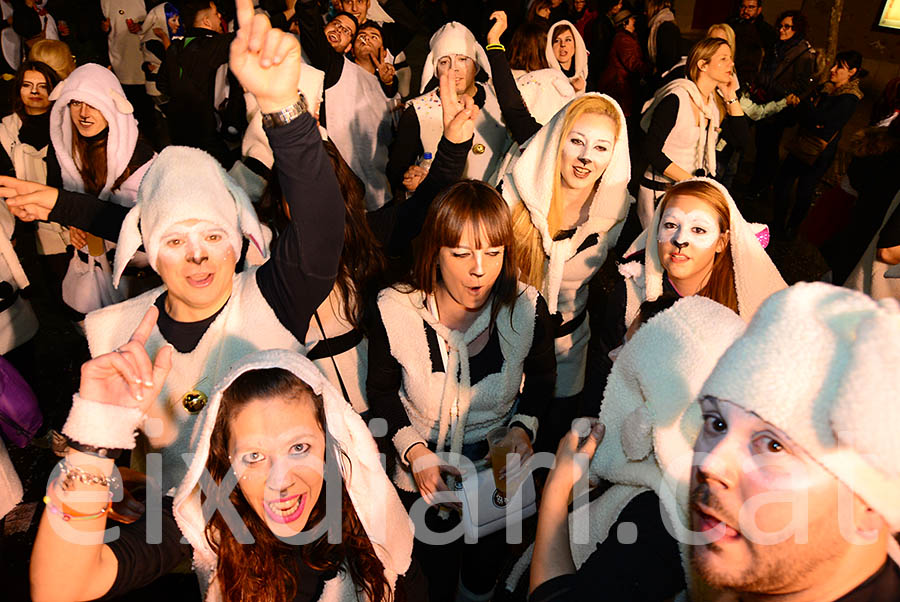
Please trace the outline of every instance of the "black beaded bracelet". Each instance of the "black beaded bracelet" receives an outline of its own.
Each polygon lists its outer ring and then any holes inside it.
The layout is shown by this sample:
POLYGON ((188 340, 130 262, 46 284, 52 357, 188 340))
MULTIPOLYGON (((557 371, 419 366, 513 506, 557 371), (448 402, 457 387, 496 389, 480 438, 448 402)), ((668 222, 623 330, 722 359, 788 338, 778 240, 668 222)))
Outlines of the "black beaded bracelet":
POLYGON ((102 458, 106 458, 114 460, 118 459, 124 451, 123 449, 113 448, 97 447, 83 444, 67 437, 68 445, 71 448, 77 451, 94 456, 102 458))

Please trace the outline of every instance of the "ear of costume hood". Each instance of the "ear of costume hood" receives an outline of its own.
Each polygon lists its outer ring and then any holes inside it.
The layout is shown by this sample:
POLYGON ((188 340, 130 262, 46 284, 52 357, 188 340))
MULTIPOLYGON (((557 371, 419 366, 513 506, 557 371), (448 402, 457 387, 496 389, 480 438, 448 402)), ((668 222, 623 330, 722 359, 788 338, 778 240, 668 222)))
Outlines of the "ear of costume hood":
POLYGON ((72 157, 72 142, 76 132, 69 113, 69 102, 74 100, 83 102, 100 111, 108 123, 107 146, 107 179, 98 197, 105 199, 110 196, 112 185, 125 170, 131 160, 138 138, 138 124, 133 115, 133 107, 128 101, 120 84, 113 72, 93 63, 88 63, 77 68, 53 90, 49 100, 54 101, 50 118, 50 136, 60 167, 65 188, 79 192, 84 192, 83 180, 72 157))
POLYGON ((175 492, 174 513, 182 533, 194 548, 194 567, 208 578, 200 583, 210 583, 216 566, 216 557, 206 538, 199 483, 205 470, 210 451, 210 440, 224 391, 243 373, 257 369, 282 368, 295 375, 323 398, 326 428, 335 445, 336 459, 342 470, 345 486, 358 516, 384 569, 389 583, 393 586, 397 576, 405 574, 410 565, 413 539, 413 526, 392 484, 383 469, 376 444, 363 420, 308 358, 291 351, 275 349, 250 353, 239 361, 216 387, 201 415, 197 447, 186 476, 175 492), (343 459, 344 454, 349 460, 349 467, 343 459))
POLYGON ((425 60, 421 81, 420 92, 424 92, 427 85, 436 74, 438 61, 443 57, 455 54, 465 55, 475 61, 477 66, 487 73, 490 79, 491 72, 486 53, 469 29, 460 23, 454 21, 446 24, 439 29, 432 37, 429 44, 430 50, 425 60))
POLYGON ((140 228, 141 205, 137 204, 128 211, 121 227, 116 252, 114 257, 113 276, 113 286, 117 288, 125 268, 130 260, 134 257, 142 243, 140 228))
MULTIPOLYGON (((744 219, 727 189, 714 179, 706 178, 692 178, 682 182, 700 181, 708 183, 718 189, 728 203, 730 216, 729 235, 733 261, 739 314, 748 323, 762 302, 773 293, 788 287, 764 248, 762 242, 753 226, 744 219)), ((634 241, 625 254, 626 257, 645 248, 645 262, 644 271, 646 300, 656 300, 662 293, 662 279, 664 270, 658 252, 657 235, 662 214, 662 202, 660 202, 647 229, 634 241)))
POLYGON ((588 74, 588 52, 583 38, 576 27, 570 21, 562 20, 555 23, 548 32, 545 53, 548 63, 552 67, 561 70, 563 70, 553 51, 553 39, 557 28, 564 26, 568 26, 573 36, 575 48, 573 58, 575 70, 575 76, 581 76, 586 82, 588 74))

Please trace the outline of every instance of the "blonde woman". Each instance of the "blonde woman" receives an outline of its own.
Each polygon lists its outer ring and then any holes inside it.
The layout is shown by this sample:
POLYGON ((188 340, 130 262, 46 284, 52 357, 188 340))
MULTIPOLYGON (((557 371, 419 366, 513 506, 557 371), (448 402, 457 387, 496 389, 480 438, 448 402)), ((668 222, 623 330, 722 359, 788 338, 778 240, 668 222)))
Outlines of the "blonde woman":
POLYGON ((585 368, 590 330, 587 318, 588 283, 606 259, 608 249, 615 245, 627 215, 631 199, 626 190, 630 169, 625 119, 618 104, 607 95, 587 94, 572 100, 543 127, 532 117, 518 95, 504 53, 496 45, 505 26, 505 14, 494 13, 495 24, 488 34, 488 54, 504 120, 520 148, 498 178, 501 191, 512 211, 519 279, 541 291, 552 314, 557 314, 558 325, 555 335, 557 375, 553 410, 541 430, 540 444, 554 447, 576 413, 585 378, 585 368))

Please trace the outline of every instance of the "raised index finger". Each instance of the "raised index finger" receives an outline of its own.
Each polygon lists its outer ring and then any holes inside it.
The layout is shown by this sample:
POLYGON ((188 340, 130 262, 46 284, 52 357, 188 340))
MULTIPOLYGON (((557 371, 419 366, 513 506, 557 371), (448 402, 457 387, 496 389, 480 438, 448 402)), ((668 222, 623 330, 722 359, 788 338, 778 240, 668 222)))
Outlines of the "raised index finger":
MULTIPOLYGON (((249 27, 254 15, 253 0, 236 0, 236 17, 238 24, 238 34, 246 27, 249 27)), ((244 33, 246 36, 249 32, 248 28, 244 33)))
POLYGON ((140 343, 142 346, 145 345, 156 323, 158 316, 158 310, 155 306, 151 306, 146 313, 138 326, 134 332, 130 340, 140 343))
POLYGON ((453 111, 458 111, 458 97, 455 86, 451 81, 450 76, 450 69, 448 68, 439 76, 439 94, 442 105, 453 111))

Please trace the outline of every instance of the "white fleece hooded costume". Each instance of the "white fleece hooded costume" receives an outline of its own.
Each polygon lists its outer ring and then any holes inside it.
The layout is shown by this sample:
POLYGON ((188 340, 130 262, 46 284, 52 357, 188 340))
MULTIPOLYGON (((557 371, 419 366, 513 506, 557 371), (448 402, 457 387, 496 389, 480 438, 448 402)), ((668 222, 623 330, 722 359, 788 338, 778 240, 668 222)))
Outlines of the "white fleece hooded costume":
MULTIPOLYGON (((694 402, 701 387, 723 353, 744 331, 745 323, 727 308, 707 298, 687 297, 645 323, 624 347, 612 367, 599 417, 607 429, 590 465, 591 476, 606 479, 614 484, 588 506, 588 516, 569 513, 571 551, 576 568, 581 567, 598 545, 607 539, 620 514, 633 499, 647 491, 654 491, 660 499, 661 507, 678 535, 683 536, 689 526, 688 498, 693 445, 702 424, 700 406, 694 402)), ((517 563, 507 582, 507 589, 513 591, 531 560, 532 546, 517 563)), ((686 546, 681 545, 682 565, 687 568, 686 546)))
MULTIPOLYGON (((502 195, 512 209, 522 202, 530 215, 532 223, 540 234, 544 251, 547 257, 544 271, 545 277, 541 292, 547 302, 550 313, 560 312, 564 324, 586 312, 589 281, 604 262, 609 248, 614 247, 622 229, 632 200, 626 189, 630 176, 630 163, 625 119, 616 101, 605 95, 591 93, 586 95, 610 102, 618 115, 619 128, 611 160, 591 197, 587 220, 577 226, 572 237, 554 242, 547 220, 555 179, 560 177, 557 163, 567 105, 530 139, 518 156, 513 158, 501 179, 502 195)), ((587 347, 590 335, 589 320, 585 319, 571 334, 556 339, 557 365, 556 397, 567 397, 579 393, 583 389, 587 347)))
MULTIPOLYGON (((173 506, 175 518, 183 534, 194 549, 194 567, 208 602, 221 600, 221 591, 215 575, 218 558, 206 539, 199 483, 209 457, 210 439, 221 403, 222 394, 241 374, 254 369, 282 368, 294 374, 323 398, 328 450, 332 450, 354 509, 384 568, 385 577, 392 588, 396 583, 397 577, 406 573, 410 565, 413 540, 413 526, 393 486, 384 471, 376 444, 363 420, 345 401, 339 393, 308 359, 294 352, 279 349, 250 353, 240 360, 218 384, 198 422, 198 442, 185 479, 177 489, 173 506)), ((346 571, 326 581, 320 602, 367 602, 367 597, 358 598, 355 586, 346 571)))
MULTIPOLYGON (((763 247, 768 241, 768 231, 765 226, 746 222, 726 188, 716 181, 708 178, 697 178, 686 181, 700 181, 708 183, 720 191, 728 203, 730 216, 729 239, 734 266, 734 274, 738 303, 738 313, 746 322, 750 321, 760 304, 773 293, 787 286, 763 247)), ((662 294, 664 270, 659 256, 657 243, 659 224, 662 214, 661 203, 656 208, 649 226, 632 244, 625 254, 626 258, 641 250, 645 250, 644 264, 637 261, 627 261, 618 267, 626 282, 626 301, 625 326, 629 326, 637 314, 642 302, 655 300, 662 294)))
MULTIPOLYGON (((180 483, 186 469, 180 455, 196 447, 196 430, 204 413, 192 415, 182 405, 182 396, 195 388, 207 393, 237 359, 255 350, 271 348, 300 349, 300 344, 280 322, 257 286, 255 267, 234 275, 231 296, 193 350, 187 353, 174 352, 172 370, 150 416, 162 420, 163 434, 150 433, 150 448, 159 450, 163 460, 163 492, 180 483)), ((263 257, 267 257, 261 226, 246 194, 224 171, 217 161, 201 150, 174 146, 166 148, 148 171, 140 186, 137 203, 126 216, 120 234, 114 268, 114 284, 118 280, 127 262, 143 243, 151 265, 155 270, 161 236, 173 225, 183 220, 200 219, 216 224, 225 230, 236 257, 240 256, 243 237, 247 237, 263 257)), ((90 313, 85 320, 85 328, 92 357, 109 352, 127 342, 147 310, 167 288, 162 285, 130 300, 90 313)), ((167 343, 156 325, 145 346, 152 357, 167 343)))
MULTIPOLYGON (((468 156, 463 177, 487 181, 494 172, 509 144, 509 137, 502 119, 501 111, 492 85, 488 82, 482 86, 486 95, 484 105, 481 109, 475 122, 474 142, 468 156)), ((426 58, 421 79, 423 91, 433 77, 437 76, 438 63, 441 58, 457 54, 467 56, 490 77, 490 67, 485 52, 468 29, 458 22, 450 22, 441 27, 430 39, 430 51, 426 58)), ((443 115, 438 88, 409 101, 406 107, 413 107, 418 119, 423 152, 436 155, 438 144, 443 134, 443 115)))
POLYGON ((547 35, 547 41, 545 51, 546 58, 551 68, 556 69, 562 72, 563 69, 557 58, 553 49, 553 40, 557 29, 564 26, 568 27, 572 33, 574 41, 574 55, 571 57, 574 62, 575 73, 573 77, 580 77, 586 83, 588 75, 588 52, 584 40, 576 27, 569 21, 565 20, 561 20, 552 25, 547 35))

